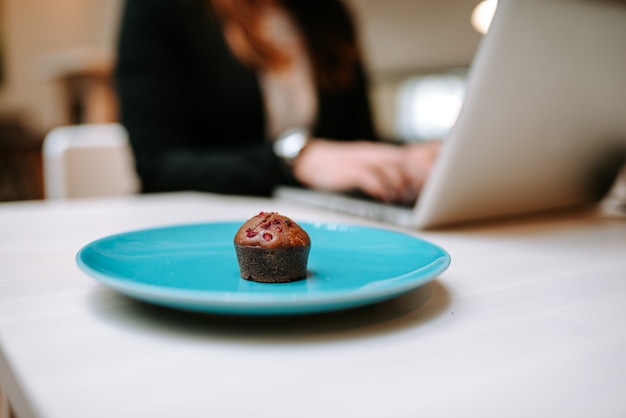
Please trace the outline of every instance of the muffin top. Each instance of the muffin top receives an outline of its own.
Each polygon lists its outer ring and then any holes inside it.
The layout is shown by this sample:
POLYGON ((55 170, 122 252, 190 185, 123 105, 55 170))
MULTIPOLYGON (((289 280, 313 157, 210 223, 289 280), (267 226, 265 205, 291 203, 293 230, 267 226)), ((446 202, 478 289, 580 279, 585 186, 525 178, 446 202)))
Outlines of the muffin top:
POLYGON ((239 229, 235 235, 233 243, 237 246, 248 246, 268 248, 305 247, 310 245, 310 237, 302 228, 291 219, 276 212, 260 212, 260 213, 246 221, 239 229))

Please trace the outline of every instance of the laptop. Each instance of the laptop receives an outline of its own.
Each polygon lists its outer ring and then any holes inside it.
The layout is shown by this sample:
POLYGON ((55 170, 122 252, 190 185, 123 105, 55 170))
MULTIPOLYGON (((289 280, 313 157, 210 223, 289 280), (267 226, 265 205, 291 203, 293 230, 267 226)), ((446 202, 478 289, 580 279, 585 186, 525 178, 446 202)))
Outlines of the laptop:
POLYGON ((276 190, 276 197, 364 217, 404 227, 429 229, 463 223, 587 205, 597 202, 609 188, 612 180, 626 158, 626 2, 606 0, 500 0, 489 31, 482 39, 469 71, 464 102, 455 124, 443 142, 442 149, 414 207, 402 208, 340 194, 282 187, 276 190))

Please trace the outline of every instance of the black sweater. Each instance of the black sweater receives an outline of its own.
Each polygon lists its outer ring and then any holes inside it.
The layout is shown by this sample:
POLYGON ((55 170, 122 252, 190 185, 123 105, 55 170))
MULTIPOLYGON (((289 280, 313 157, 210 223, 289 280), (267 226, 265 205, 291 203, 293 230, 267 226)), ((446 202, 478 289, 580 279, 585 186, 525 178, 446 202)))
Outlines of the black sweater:
MULTIPOLYGON (((206 11, 201 0, 127 0, 124 7, 119 39, 115 79, 120 105, 120 120, 128 131, 144 192, 191 190, 236 194, 267 195, 279 184, 297 184, 290 173, 273 153, 265 134, 264 108, 259 84, 256 74, 237 60, 228 48, 219 25, 206 11)), ((344 140, 375 139, 367 93, 367 88, 363 69, 359 65, 358 80, 351 88, 330 94, 318 91, 318 113, 313 133, 317 137, 344 140)))

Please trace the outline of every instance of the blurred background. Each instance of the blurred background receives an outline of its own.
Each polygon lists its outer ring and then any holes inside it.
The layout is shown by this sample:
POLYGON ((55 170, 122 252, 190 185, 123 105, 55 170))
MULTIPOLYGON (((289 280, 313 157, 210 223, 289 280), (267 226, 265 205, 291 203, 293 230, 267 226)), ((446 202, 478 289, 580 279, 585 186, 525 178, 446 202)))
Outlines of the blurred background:
MULTIPOLYGON (((115 57, 115 46, 119 17, 123 0, 0 0, 0 201, 38 199, 44 197, 41 162, 41 148, 44 137, 54 127, 66 125, 115 122, 117 118, 115 93, 111 83, 111 72, 115 57)), ((445 134, 453 123, 463 98, 465 74, 482 36, 472 23, 472 15, 481 0, 346 0, 356 17, 371 83, 371 98, 379 131, 386 137, 411 141, 445 134)))

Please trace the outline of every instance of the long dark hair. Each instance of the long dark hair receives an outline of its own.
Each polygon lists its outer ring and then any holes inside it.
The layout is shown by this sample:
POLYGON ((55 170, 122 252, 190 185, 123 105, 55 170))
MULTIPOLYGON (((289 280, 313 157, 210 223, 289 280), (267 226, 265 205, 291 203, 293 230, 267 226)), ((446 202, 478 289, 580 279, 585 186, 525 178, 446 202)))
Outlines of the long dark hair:
POLYGON ((254 69, 280 69, 289 64, 289 57, 268 39, 262 28, 260 17, 266 8, 280 5, 292 16, 302 34, 312 63, 316 84, 323 90, 340 90, 349 86, 353 82, 360 57, 352 16, 340 0, 209 0, 217 18, 222 22, 230 48, 240 61, 254 69))

